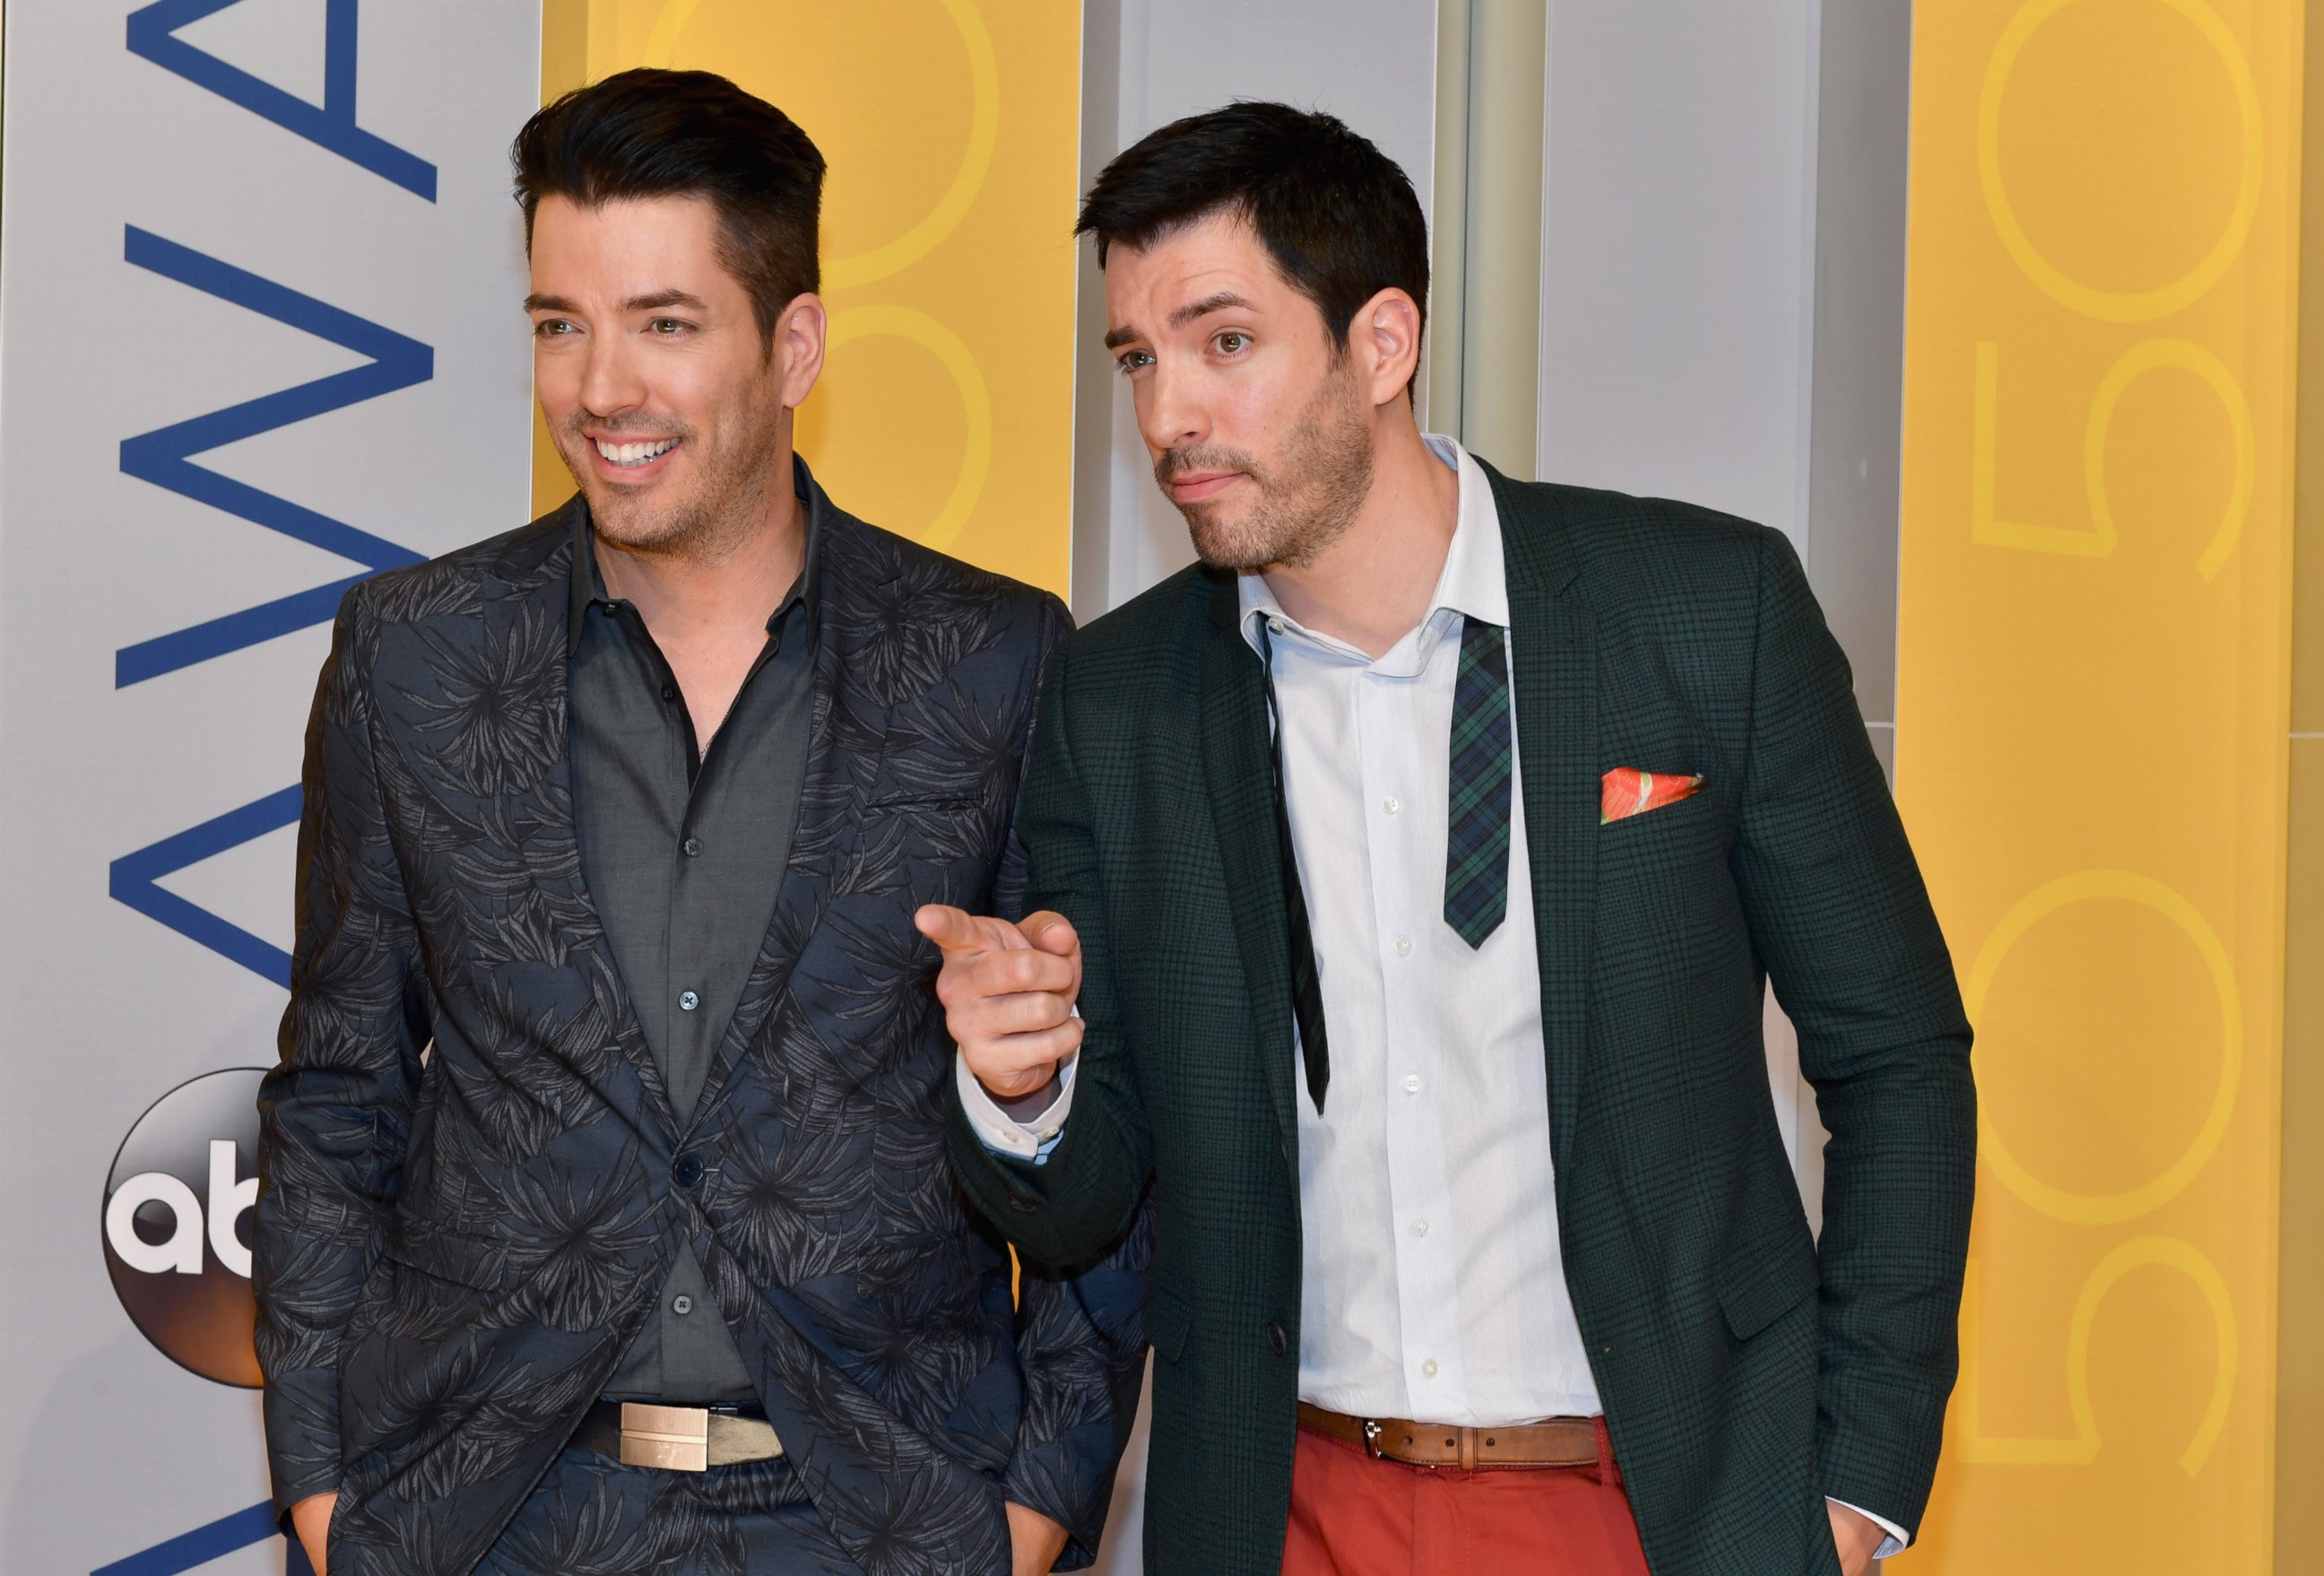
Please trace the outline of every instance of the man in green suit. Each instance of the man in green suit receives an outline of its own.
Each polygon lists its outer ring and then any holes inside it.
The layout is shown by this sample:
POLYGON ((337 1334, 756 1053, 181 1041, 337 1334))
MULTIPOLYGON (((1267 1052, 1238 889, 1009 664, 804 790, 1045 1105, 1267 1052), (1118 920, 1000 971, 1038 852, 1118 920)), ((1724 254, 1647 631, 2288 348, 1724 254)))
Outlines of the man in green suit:
POLYGON ((1019 813, 1037 912, 1021 924, 923 908, 961 1061, 949 1147, 968 1194, 1030 1260, 1068 1267, 1100 1257, 1152 1191, 1157 1244, 1146 1323, 1156 1358, 1146 1530, 1148 1569, 1162 1575, 1443 1571, 1856 1573, 1909 1539, 1925 1507, 1950 1386, 1975 1157, 1969 1037, 1945 946, 1852 698, 1848 668, 1781 534, 1683 504, 1509 480, 1416 423, 1411 400, 1427 297, 1425 223, 1402 171, 1335 119, 1244 103, 1160 129, 1108 166, 1082 212, 1107 275, 1109 332, 1160 483, 1187 519, 1201 561, 1068 640, 1049 672, 1019 813), (1830 1140, 1821 1242, 1812 1236, 1774 1119, 1760 1033, 1766 982, 1791 1017, 1830 1140))

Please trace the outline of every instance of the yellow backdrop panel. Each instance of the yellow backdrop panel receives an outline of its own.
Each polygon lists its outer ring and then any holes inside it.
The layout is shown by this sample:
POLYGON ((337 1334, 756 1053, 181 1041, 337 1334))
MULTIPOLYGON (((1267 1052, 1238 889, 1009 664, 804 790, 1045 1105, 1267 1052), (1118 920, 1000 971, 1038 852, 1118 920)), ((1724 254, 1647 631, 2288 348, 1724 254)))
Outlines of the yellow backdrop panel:
MULTIPOLYGON (((714 69, 779 106, 810 134, 829 161, 823 226, 824 292, 833 314, 826 373, 800 414, 798 446, 838 503, 867 521, 1064 595, 1069 582, 1073 352, 1080 6, 1072 0, 563 0, 545 7, 544 94, 641 64, 714 69)), ((537 438, 536 506, 546 510, 570 494, 572 483, 537 438)))
POLYGON ((1979 1200, 1946 1461, 1913 1571, 2264 1572, 2270 1550, 2288 676, 2289 530, 2301 7, 2292 0, 1956 0, 1915 7, 1896 783, 1976 1022, 1982 1115, 1979 1200))

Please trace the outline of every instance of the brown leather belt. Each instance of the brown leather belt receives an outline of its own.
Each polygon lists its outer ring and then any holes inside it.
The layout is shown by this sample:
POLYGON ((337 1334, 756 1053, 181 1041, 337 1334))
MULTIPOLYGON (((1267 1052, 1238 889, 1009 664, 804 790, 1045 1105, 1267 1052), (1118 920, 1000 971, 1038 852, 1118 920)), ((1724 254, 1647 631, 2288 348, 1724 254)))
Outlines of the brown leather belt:
POLYGON ((1596 1424, 1590 1418, 1563 1417, 1529 1424, 1499 1427, 1434 1424, 1399 1419, 1360 1418, 1321 1409, 1303 1401, 1297 1406, 1298 1425, 1319 1433, 1357 1444, 1372 1457, 1422 1467, 1456 1467, 1463 1470, 1594 1467, 1600 1461, 1596 1424))

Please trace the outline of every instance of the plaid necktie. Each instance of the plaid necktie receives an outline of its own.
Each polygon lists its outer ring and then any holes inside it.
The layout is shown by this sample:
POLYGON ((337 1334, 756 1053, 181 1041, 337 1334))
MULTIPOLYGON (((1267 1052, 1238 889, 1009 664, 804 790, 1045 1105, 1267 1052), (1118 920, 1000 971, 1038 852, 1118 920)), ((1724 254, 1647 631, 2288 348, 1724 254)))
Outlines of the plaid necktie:
POLYGON ((1506 643, 1502 628, 1465 616, 1450 734, 1450 803, 1444 913, 1447 922, 1474 949, 1503 922, 1507 907, 1513 757, 1506 643))

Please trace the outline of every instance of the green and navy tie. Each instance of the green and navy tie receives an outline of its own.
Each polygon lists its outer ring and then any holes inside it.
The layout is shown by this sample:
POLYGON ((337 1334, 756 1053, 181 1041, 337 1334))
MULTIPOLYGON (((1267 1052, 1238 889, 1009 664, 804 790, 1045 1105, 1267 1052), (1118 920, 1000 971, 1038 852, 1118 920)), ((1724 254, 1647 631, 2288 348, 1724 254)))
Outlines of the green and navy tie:
POLYGON ((1502 628, 1465 616, 1450 734, 1450 804, 1444 914, 1447 921, 1471 948, 1479 947, 1504 919, 1507 907, 1513 757, 1506 644, 1502 628))

